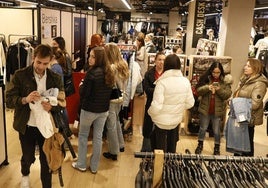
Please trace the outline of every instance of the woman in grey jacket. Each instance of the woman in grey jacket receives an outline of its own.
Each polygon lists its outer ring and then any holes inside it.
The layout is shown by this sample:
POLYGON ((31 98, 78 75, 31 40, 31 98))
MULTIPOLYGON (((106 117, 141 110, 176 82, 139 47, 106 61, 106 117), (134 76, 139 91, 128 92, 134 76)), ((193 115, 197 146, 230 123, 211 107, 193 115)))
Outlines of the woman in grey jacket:
POLYGON ((209 68, 200 78, 199 82, 196 87, 197 87, 197 93, 201 98, 198 110, 200 114, 199 113, 200 119, 200 126, 198 136, 198 145, 195 151, 196 154, 201 154, 203 147, 203 143, 205 136, 206 131, 209 125, 210 120, 211 121, 214 134, 215 142, 214 151, 213 155, 220 155, 220 124, 221 120, 225 114, 226 110, 226 100, 232 95, 231 86, 232 80, 230 75, 225 77, 224 71, 222 65, 218 62, 213 62, 209 68))
MULTIPOLYGON (((251 58, 249 58, 245 66, 244 67, 244 73, 240 79, 240 81, 237 88, 234 93, 233 97, 237 97, 248 98, 252 99, 252 103, 251 118, 248 128, 250 143, 251 150, 250 152, 242 153, 243 156, 254 156, 254 131, 255 125, 261 125, 263 122, 263 99, 266 93, 267 88, 268 84, 267 78, 262 74, 263 70, 263 66, 261 62, 257 59, 251 58)), ((237 155, 239 154, 234 154, 237 155)))

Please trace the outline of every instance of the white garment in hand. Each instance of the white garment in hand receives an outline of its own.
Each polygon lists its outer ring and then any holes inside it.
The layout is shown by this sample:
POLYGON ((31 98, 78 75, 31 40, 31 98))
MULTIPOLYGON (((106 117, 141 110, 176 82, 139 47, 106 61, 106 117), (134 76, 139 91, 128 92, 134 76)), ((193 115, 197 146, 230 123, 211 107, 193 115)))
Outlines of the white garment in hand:
POLYGON ((42 96, 40 100, 29 104, 30 108, 31 109, 36 120, 36 125, 39 130, 44 137, 47 138, 51 137, 54 133, 53 126, 50 118, 50 114, 46 111, 44 109, 41 103, 43 101, 51 102, 49 103, 53 106, 57 106, 58 102, 57 100, 57 96, 59 91, 58 88, 52 88, 46 91, 41 94, 42 96))

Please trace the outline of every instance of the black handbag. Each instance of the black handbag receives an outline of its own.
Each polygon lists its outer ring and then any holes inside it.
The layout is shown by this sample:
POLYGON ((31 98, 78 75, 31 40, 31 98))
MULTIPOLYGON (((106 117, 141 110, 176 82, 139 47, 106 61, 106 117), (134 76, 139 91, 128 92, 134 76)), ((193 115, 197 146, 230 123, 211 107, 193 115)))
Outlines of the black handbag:
POLYGON ((116 84, 116 87, 112 89, 112 91, 110 97, 111 101, 113 99, 117 99, 121 97, 122 97, 122 92, 121 91, 117 86, 116 84))
POLYGON ((64 76, 64 85, 65 93, 66 97, 67 97, 75 93, 75 87, 73 81, 72 76, 64 76))
POLYGON ((56 127, 60 129, 59 130, 60 132, 64 132, 67 136, 68 137, 69 137, 73 134, 70 128, 69 127, 69 123, 67 117, 64 113, 64 110, 59 110, 61 111, 52 111, 51 113, 53 117, 54 122, 56 127))

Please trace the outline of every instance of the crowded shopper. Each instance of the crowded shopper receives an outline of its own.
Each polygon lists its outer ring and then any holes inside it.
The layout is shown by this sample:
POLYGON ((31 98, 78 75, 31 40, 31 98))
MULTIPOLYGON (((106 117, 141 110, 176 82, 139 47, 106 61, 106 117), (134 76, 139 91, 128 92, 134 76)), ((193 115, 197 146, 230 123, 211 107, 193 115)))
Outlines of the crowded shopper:
POLYGON ((232 80, 231 75, 225 76, 222 64, 218 62, 213 62, 206 72, 201 76, 197 85, 196 86, 198 97, 200 98, 198 110, 199 114, 200 122, 198 137, 198 145, 194 152, 200 155, 203 149, 203 144, 205 137, 207 129, 211 121, 212 127, 214 135, 214 150, 213 155, 220 155, 220 146, 222 122, 226 114, 226 107, 227 101, 231 96, 232 92, 231 88, 232 80))
POLYGON ((126 61, 122 57, 120 51, 118 47, 115 43, 109 43, 105 46, 105 50, 107 55, 108 61, 111 65, 112 70, 115 76, 115 82, 110 99, 110 103, 109 114, 107 119, 106 124, 108 147, 108 152, 103 152, 103 156, 109 159, 117 160, 117 156, 119 152, 123 152, 125 147, 123 135, 122 128, 119 117, 119 113, 122 109, 123 99, 126 88, 129 75, 128 65, 126 61))
MULTIPOLYGON (((50 103, 42 100, 41 105, 46 112, 60 110, 60 105, 65 106, 66 104, 63 84, 60 76, 49 69, 50 62, 53 56, 52 48, 48 45, 43 45, 41 44, 34 49, 34 59, 33 64, 25 68, 18 70, 14 75, 11 82, 12 82, 11 87, 6 92, 6 103, 8 108, 13 108, 15 109, 13 126, 15 130, 19 132, 19 138, 22 152, 21 163, 21 172, 22 174, 21 187, 30 187, 30 181, 29 177, 30 173, 30 168, 35 160, 35 147, 37 142, 39 148, 42 148, 45 138, 37 125, 37 120, 30 108, 30 103, 34 103, 41 100, 42 93, 51 88, 59 88, 58 101, 58 106, 52 107, 50 103)), ((52 188, 52 175, 48 165, 46 157, 42 149, 39 149, 39 156, 41 172, 40 175, 43 188, 52 188)))
POLYGON ((145 72, 147 71, 148 67, 148 55, 145 48, 145 44, 144 37, 138 36, 136 39, 136 48, 137 46, 136 55, 136 59, 135 59, 138 63, 140 66, 140 70, 142 78, 144 78, 145 72))
POLYGON ((73 83, 72 74, 72 64, 70 55, 67 52, 66 48, 65 39, 62 37, 55 37, 52 42, 52 47, 58 48, 60 49, 63 56, 62 56, 60 61, 57 62, 62 66, 64 77, 64 85, 66 97, 67 97, 75 93, 75 88, 73 83))
POLYGON ((250 143, 250 152, 245 152, 234 155, 250 156, 254 156, 254 138, 255 126, 258 125, 262 125, 263 123, 263 100, 266 94, 268 83, 267 78, 262 74, 263 70, 263 66, 261 62, 257 59, 251 58, 249 58, 246 63, 243 70, 243 74, 240 79, 240 81, 232 97, 236 97, 245 98, 251 99, 252 108, 251 109, 251 119, 248 126, 249 139, 250 143))
POLYGON ((143 139, 141 151, 144 152, 150 152, 152 151, 151 142, 151 138, 153 126, 153 123, 151 118, 148 113, 148 110, 150 106, 153 99, 153 95, 155 87, 155 81, 162 75, 163 71, 164 62, 165 58, 165 54, 161 52, 158 52, 155 57, 155 61, 154 62, 155 66, 148 70, 145 74, 144 80, 143 85, 144 83, 144 89, 146 96, 145 112, 144 116, 143 129, 142 133, 143 137, 143 139))
POLYGON ((78 157, 77 161, 72 163, 73 168, 83 172, 87 171, 87 162, 88 142, 88 138, 91 126, 93 126, 93 146, 92 155, 90 158, 90 168, 91 173, 96 174, 98 169, 102 148, 102 136, 105 123, 109 113, 110 97, 112 89, 114 85, 114 75, 112 71, 106 55, 105 51, 103 47, 94 47, 90 52, 90 56, 88 61, 89 67, 90 67, 85 76, 85 78, 80 88, 80 99, 81 105, 80 120, 78 138, 78 157))
POLYGON ((160 149, 165 152, 176 153, 176 145, 179 137, 178 132, 178 125, 182 122, 183 116, 185 110, 191 108, 194 104, 194 99, 191 88, 191 85, 188 79, 184 77, 181 71, 181 65, 179 57, 175 54, 171 54, 166 57, 164 63, 164 70, 162 75, 156 80, 155 84, 156 84, 151 105, 148 111, 148 113, 151 117, 155 125, 153 132, 153 136, 158 139, 155 139, 155 147, 151 148, 154 150, 156 149, 160 149))

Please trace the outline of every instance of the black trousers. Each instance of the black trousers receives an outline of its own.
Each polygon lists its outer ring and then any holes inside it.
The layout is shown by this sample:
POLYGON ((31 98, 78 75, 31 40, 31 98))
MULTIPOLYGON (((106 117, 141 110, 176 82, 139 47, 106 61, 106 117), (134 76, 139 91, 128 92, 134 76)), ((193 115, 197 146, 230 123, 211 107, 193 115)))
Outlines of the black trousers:
POLYGON ((47 162, 46 157, 42 149, 45 138, 42 135, 38 129, 39 128, 28 126, 24 135, 20 133, 19 132, 19 137, 21 145, 22 152, 21 163, 21 172, 23 176, 26 176, 30 174, 30 168, 32 163, 34 163, 35 159, 35 149, 36 143, 38 144, 39 148, 39 153, 40 157, 39 157, 41 169, 41 175, 40 173, 43 188, 51 188, 52 180, 52 175, 50 172, 47 162))
POLYGON ((179 139, 178 129, 179 125, 175 128, 170 130, 161 129, 158 127, 154 125, 154 127, 151 138, 151 142, 152 150, 158 149, 162 150, 166 153, 176 153, 176 148, 177 142, 179 139))

